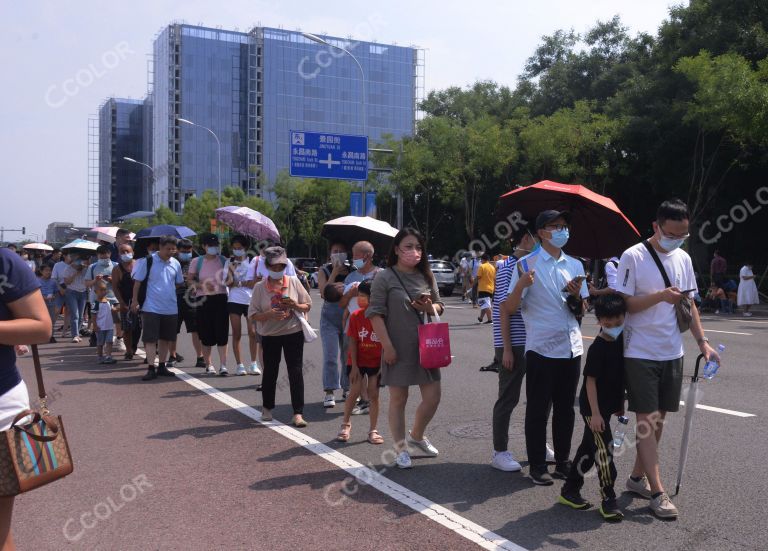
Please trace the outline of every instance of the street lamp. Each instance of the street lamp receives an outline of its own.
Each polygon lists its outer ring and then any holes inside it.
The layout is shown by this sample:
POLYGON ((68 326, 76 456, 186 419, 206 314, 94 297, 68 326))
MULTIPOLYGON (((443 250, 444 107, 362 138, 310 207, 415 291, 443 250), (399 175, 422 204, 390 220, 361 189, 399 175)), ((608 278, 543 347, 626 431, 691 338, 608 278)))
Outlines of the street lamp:
MULTIPOLYGON (((367 119, 366 110, 365 87, 365 75, 362 66, 357 58, 348 50, 343 47, 333 44, 318 36, 311 33, 307 33, 301 32, 302 36, 312 41, 341 51, 351 57, 357 65, 361 76, 361 118, 363 133, 367 138, 367 119)), ((362 182, 362 198, 364 215, 366 213, 366 181, 362 182)))
POLYGON ((156 202, 159 206, 160 201, 157 201, 155 186, 155 175, 153 167, 148 164, 141 162, 129 157, 123 157, 123 160, 133 163, 138 164, 149 169, 151 173, 152 195, 153 204, 151 210, 154 210, 156 202))
POLYGON ((213 130, 209 128, 202 125, 197 124, 193 122, 183 118, 177 118, 176 120, 180 122, 194 126, 199 127, 206 130, 213 136, 216 141, 218 148, 218 207, 221 208, 221 148, 220 141, 218 137, 213 130))

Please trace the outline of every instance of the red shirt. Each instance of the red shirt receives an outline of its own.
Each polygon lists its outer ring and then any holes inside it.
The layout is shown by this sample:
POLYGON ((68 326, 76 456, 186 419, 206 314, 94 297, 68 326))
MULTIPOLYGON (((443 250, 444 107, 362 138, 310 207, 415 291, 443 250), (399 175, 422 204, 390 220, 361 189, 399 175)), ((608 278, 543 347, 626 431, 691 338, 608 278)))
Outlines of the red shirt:
MULTIPOLYGON (((365 315, 365 309, 361 308, 350 314, 347 334, 351 339, 350 346, 356 346, 358 353, 358 367, 375 368, 379 368, 381 364, 382 346, 373 329, 370 321, 365 315)), ((351 352, 348 352, 348 357, 347 361, 348 365, 352 365, 352 359, 351 352)))

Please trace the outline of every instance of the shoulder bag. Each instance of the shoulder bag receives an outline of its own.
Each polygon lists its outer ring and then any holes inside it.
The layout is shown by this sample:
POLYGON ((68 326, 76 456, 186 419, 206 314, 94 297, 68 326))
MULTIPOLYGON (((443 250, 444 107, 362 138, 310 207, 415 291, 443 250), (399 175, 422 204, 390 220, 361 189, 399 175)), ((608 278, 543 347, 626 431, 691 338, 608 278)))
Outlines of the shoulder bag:
MULTIPOLYGON (((678 328, 681 334, 689 330, 692 318, 692 300, 684 294, 681 301, 674 305, 678 328)), ((648 250, 663 278, 666 289, 672 286, 668 275, 657 253, 651 244, 647 240, 642 243, 648 250)))

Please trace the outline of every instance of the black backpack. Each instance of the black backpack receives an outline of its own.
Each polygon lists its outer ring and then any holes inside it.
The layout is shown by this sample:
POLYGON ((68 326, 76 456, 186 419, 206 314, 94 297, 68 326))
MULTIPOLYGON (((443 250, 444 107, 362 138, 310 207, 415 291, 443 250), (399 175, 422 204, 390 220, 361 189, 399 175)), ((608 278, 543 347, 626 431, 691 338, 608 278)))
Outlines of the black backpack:
POLYGON ((147 290, 147 286, 150 275, 151 270, 153 261, 153 256, 151 254, 146 257, 146 275, 143 281, 141 282, 138 295, 138 299, 139 307, 143 307, 143 305, 146 299, 147 290))

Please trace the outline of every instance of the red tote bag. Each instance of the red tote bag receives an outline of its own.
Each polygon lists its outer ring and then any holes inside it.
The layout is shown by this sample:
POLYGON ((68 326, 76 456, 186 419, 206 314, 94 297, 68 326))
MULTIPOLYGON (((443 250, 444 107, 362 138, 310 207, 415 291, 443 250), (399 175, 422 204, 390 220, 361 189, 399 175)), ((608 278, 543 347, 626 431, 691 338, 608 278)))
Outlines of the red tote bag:
POLYGON ((434 369, 446 367, 451 364, 451 354, 449 328, 449 324, 440 321, 439 315, 435 315, 437 322, 429 323, 424 323, 418 326, 420 362, 421 367, 425 369, 434 369))

